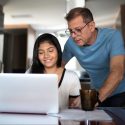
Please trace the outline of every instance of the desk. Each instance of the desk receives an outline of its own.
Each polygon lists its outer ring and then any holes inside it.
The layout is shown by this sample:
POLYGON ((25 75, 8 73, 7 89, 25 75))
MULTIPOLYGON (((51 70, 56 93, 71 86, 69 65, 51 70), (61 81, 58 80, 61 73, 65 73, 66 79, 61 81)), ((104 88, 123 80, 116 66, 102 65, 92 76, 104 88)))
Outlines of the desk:
POLYGON ((125 108, 111 107, 108 107, 104 108, 100 108, 106 111, 104 112, 107 112, 112 118, 113 119, 108 121, 104 120, 98 121, 97 120, 91 121, 85 120, 87 121, 82 120, 78 121, 72 120, 59 119, 58 117, 47 116, 37 115, 33 115, 11 114, 0 114, 0 123, 1 125, 6 124, 11 124, 15 125, 20 124, 30 124, 35 125, 39 124, 44 125, 125 125, 125 108))

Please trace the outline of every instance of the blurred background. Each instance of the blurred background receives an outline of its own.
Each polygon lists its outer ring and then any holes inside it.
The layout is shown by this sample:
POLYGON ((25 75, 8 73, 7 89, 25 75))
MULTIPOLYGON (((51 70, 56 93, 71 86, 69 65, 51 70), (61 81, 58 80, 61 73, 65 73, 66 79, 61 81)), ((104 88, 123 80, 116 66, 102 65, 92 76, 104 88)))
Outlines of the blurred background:
MULTIPOLYGON (((65 33, 65 29, 68 27, 64 18, 67 12, 71 9, 75 7, 81 6, 82 7, 88 7, 92 12, 93 13, 97 28, 98 27, 107 27, 116 28, 120 30, 123 35, 124 41, 125 39, 125 0, 0 0, 0 70, 1 72, 10 73, 23 73, 25 72, 27 68, 29 68, 32 63, 32 58, 33 48, 36 37, 40 34, 47 32, 54 34, 59 40, 61 45, 63 51, 63 49, 64 45, 68 37, 65 33)), ((66 66, 66 68, 71 69, 77 72, 80 77, 83 72, 85 77, 89 77, 88 76, 85 71, 79 64, 75 58, 73 58, 66 66)))

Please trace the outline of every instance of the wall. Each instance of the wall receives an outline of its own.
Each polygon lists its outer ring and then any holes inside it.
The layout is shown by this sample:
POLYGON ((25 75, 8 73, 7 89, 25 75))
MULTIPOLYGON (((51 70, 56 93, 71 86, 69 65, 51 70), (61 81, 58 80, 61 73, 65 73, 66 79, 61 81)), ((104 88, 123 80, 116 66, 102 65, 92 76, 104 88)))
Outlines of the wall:
POLYGON ((27 70, 29 68, 32 63, 33 49, 36 37, 35 31, 30 27, 28 29, 28 35, 27 42, 28 40, 27 51, 27 70))
POLYGON ((3 57, 3 41, 4 35, 2 34, 0 34, 0 61, 4 60, 2 59, 3 57))
POLYGON ((0 7, 0 61, 3 61, 2 57, 3 59, 3 42, 4 36, 3 32, 4 18, 3 8, 1 4, 0 7))

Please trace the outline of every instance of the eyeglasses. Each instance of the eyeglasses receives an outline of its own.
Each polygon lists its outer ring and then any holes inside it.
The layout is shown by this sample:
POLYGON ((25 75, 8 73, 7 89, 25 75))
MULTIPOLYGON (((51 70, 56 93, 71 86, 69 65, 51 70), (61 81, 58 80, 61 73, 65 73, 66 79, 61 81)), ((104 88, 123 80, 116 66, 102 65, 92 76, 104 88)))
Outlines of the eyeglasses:
POLYGON ((70 29, 66 29, 65 33, 68 35, 68 36, 74 34, 72 33, 77 34, 81 34, 83 29, 88 25, 91 21, 87 23, 82 27, 73 29, 74 30, 70 29))

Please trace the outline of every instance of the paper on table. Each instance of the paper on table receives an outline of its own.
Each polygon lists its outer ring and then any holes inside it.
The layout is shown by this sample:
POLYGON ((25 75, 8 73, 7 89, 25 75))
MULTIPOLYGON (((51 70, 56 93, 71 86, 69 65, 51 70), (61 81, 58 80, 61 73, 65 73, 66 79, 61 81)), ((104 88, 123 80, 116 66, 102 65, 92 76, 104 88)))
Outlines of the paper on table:
POLYGON ((63 110, 59 113, 58 117, 59 115, 60 119, 73 120, 112 120, 112 118, 103 110, 98 110, 98 109, 91 111, 85 111, 78 109, 65 109, 67 110, 63 110))

